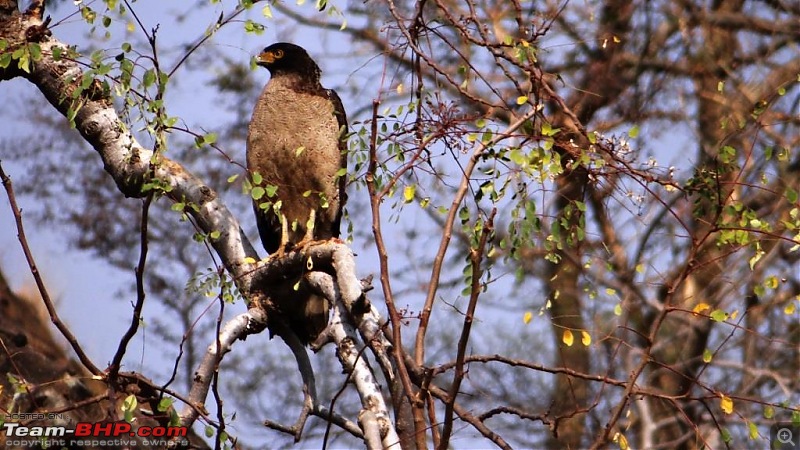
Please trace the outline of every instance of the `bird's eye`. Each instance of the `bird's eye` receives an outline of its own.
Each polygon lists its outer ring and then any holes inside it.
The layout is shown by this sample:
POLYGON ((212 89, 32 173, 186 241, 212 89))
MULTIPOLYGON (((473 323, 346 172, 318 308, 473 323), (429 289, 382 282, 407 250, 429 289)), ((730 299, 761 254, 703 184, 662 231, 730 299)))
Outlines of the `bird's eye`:
POLYGON ((284 51, 279 49, 274 52, 274 56, 277 58, 282 58, 284 55, 284 51))

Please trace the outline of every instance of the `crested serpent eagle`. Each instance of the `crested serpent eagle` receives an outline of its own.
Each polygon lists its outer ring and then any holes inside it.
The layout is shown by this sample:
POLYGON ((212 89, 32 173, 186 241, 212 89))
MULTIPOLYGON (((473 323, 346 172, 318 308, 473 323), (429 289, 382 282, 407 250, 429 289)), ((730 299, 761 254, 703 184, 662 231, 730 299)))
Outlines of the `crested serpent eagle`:
MULTIPOLYGON (((312 241, 338 237, 343 204, 345 200, 346 140, 347 124, 344 108, 336 92, 320 85, 320 68, 302 47, 289 43, 276 43, 264 49, 256 58, 257 65, 267 68, 271 75, 254 108, 247 139, 247 168, 252 180, 265 189, 266 194, 254 202, 257 225, 263 247, 271 254, 279 254, 312 241)), ((312 342, 327 324, 329 306, 325 300, 309 292, 286 292, 286 300, 276 302, 293 330, 304 343, 312 342)))

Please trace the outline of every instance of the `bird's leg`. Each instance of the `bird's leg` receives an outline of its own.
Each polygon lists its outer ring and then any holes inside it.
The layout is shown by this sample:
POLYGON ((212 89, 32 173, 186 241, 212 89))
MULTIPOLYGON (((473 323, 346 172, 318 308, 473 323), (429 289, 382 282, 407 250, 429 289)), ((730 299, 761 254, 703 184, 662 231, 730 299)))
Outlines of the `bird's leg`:
POLYGON ((288 244, 289 238, 287 219, 283 213, 279 213, 279 218, 281 225, 281 234, 280 243, 278 247, 277 251, 269 256, 270 259, 275 258, 279 259, 283 257, 286 252, 286 248, 288 244))
POLYGON ((312 208, 309 212, 309 216, 308 220, 306 224, 306 231, 302 240, 295 245, 295 248, 300 248, 305 246, 314 241, 314 232, 316 216, 316 210, 312 208))

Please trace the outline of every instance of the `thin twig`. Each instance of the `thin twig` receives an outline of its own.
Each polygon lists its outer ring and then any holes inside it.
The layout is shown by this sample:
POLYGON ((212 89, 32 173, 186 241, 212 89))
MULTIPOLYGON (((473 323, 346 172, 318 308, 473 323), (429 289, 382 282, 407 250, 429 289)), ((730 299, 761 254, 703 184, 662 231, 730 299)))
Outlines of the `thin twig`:
POLYGON ((414 356, 416 365, 424 365, 425 337, 437 290, 439 286, 439 282, 445 256, 448 249, 453 230, 454 223, 459 211, 459 207, 463 201, 470 186, 472 174, 485 151, 507 138, 526 122, 538 113, 537 108, 531 108, 528 112, 509 125, 506 129, 496 135, 488 141, 479 143, 473 152, 462 176, 461 182, 449 210, 438 251, 435 257, 424 306, 420 316, 420 322, 415 341, 415 351, 414 356))
POLYGON ((446 450, 449 445, 449 441, 453 428, 454 405, 459 392, 460 386, 465 374, 464 368, 465 364, 464 360, 478 299, 482 289, 481 279, 482 273, 480 268, 488 240, 493 231, 493 221, 497 211, 495 207, 483 226, 477 247, 470 249, 469 257, 472 270, 471 275, 471 292, 468 306, 458 344, 457 354, 454 378, 450 388, 448 401, 446 402, 440 443, 437 447, 438 450, 446 450))
POLYGON ((11 180, 6 174, 0 163, 0 179, 6 191, 15 220, 19 240, 27 262, 38 289, 52 322, 67 341, 77 356, 80 361, 89 372, 95 376, 99 376, 103 373, 90 359, 85 353, 75 337, 66 325, 59 317, 39 271, 27 241, 23 225, 21 211, 17 204, 11 180))
POLYGON ((149 210, 153 199, 153 195, 148 195, 144 200, 142 208, 142 215, 140 223, 140 257, 135 271, 137 294, 137 298, 134 307, 130 325, 125 333, 122 337, 109 369, 109 379, 112 383, 117 377, 128 345, 137 332, 141 321, 141 316, 146 295, 144 283, 144 273, 148 250, 148 230, 149 210))
POLYGON ((381 198, 378 194, 375 184, 375 177, 377 170, 378 107, 380 103, 374 99, 369 150, 369 163, 366 178, 366 183, 370 198, 370 203, 372 215, 372 230, 378 252, 380 268, 380 280, 392 328, 392 351, 397 364, 398 373, 404 390, 414 411, 416 426, 418 411, 421 412, 421 406, 418 400, 414 398, 412 386, 409 375, 403 363, 403 349, 401 332, 402 320, 394 302, 389 274, 388 254, 381 229, 381 216, 380 212, 381 198))

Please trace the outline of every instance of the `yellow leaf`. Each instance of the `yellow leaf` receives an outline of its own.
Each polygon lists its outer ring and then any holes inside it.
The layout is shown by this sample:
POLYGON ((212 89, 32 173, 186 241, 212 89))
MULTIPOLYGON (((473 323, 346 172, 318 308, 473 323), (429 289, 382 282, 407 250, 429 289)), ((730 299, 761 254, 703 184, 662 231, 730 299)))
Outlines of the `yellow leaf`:
POLYGON ((721 398, 720 405, 722 411, 726 414, 731 414, 733 411, 734 407, 732 399, 728 397, 723 394, 720 394, 721 398))
POLYGON ((396 91, 398 95, 402 95, 404 90, 404 87, 403 83, 399 83, 396 89, 396 91))
POLYGON ((739 310, 737 309, 732 312, 730 316, 730 319, 733 320, 737 318, 739 313, 739 310))
POLYGON ((566 329, 563 334, 562 338, 562 342, 568 346, 570 347, 573 345, 574 341, 574 337, 572 332, 568 329, 566 329))
POLYGON ((749 439, 754 440, 758 438, 758 429, 757 425, 753 422, 749 422, 748 424, 749 430, 749 439))
POLYGON ((621 41, 621 40, 618 36, 614 35, 616 36, 613 36, 613 41, 616 43, 620 43, 621 41))
POLYGON ((794 302, 790 302, 784 309, 784 313, 787 315, 793 315, 796 309, 796 306, 794 302))
POLYGON ((516 100, 517 105, 521 105, 527 102, 528 101, 528 97, 526 96, 519 96, 516 100))
POLYGON ((405 203, 410 203, 414 198, 416 189, 416 185, 409 185, 404 188, 404 192, 403 194, 405 203))
POLYGON ((591 340, 591 336, 587 331, 583 330, 582 332, 581 330, 582 337, 581 341, 584 346, 588 347, 591 343, 592 339, 591 340))
POLYGON ((613 439, 618 445, 620 449, 621 450, 627 450, 629 447, 627 440, 624 435, 620 433, 616 433, 613 439))
POLYGON ((696 316, 700 313, 711 309, 710 305, 706 303, 700 303, 694 307, 692 313, 696 316))
POLYGON ((533 316, 532 312, 528 311, 526 311, 523 316, 523 321, 525 324, 529 324, 531 321, 533 316))
POLYGON ((129 21, 128 23, 127 21, 126 29, 128 33, 133 32, 135 31, 135 27, 134 23, 129 21))
POLYGON ((250 257, 245 257, 243 261, 246 264, 255 264, 256 262, 256 260, 254 258, 250 257))
POLYGON ((623 311, 620 303, 619 303, 615 305, 614 310, 614 314, 617 316, 621 316, 623 311))

